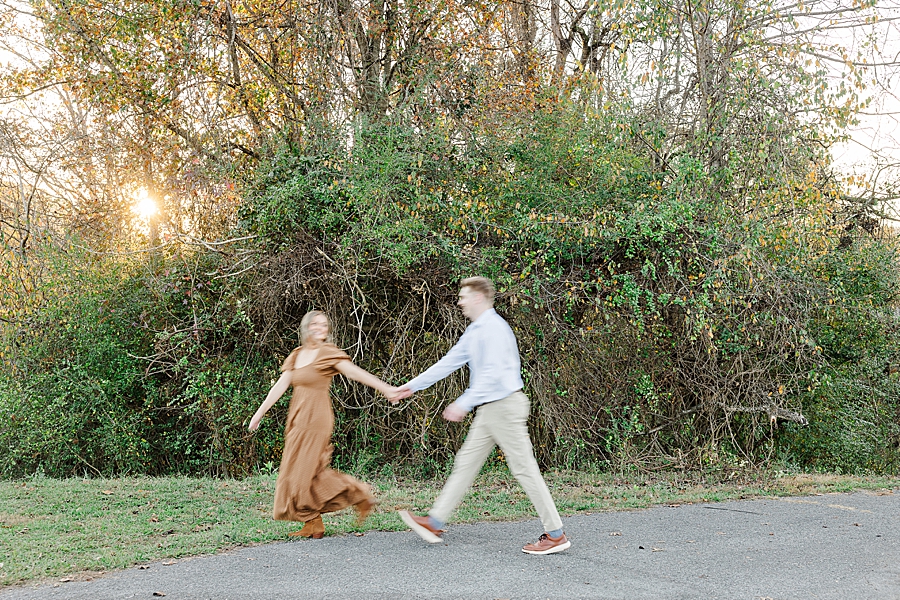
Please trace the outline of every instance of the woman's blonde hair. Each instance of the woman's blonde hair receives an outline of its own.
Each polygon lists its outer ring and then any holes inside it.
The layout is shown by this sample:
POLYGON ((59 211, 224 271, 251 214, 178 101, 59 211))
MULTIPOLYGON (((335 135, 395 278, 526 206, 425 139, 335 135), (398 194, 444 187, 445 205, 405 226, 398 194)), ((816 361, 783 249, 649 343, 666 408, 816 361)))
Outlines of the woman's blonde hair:
POLYGON ((314 310, 306 313, 303 317, 300 324, 300 344, 304 346, 308 337, 309 324, 311 323, 312 319, 318 316, 323 316, 326 320, 328 327, 328 334, 326 338, 326 343, 333 343, 333 333, 332 322, 326 313, 318 310, 314 310))

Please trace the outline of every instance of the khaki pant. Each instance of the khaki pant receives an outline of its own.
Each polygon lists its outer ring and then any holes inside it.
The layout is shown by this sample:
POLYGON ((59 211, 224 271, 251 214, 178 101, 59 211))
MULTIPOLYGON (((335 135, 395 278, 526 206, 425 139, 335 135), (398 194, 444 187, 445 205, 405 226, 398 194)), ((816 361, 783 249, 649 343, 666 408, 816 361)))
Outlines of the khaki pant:
POLYGON ((516 392, 503 399, 479 406, 464 443, 456 455, 452 472, 428 515, 442 522, 446 522, 471 485, 494 446, 498 445, 503 452, 511 473, 518 480, 536 509, 546 532, 562 528, 562 523, 552 498, 537 465, 527 427, 527 421, 530 411, 530 401, 524 393, 516 392))

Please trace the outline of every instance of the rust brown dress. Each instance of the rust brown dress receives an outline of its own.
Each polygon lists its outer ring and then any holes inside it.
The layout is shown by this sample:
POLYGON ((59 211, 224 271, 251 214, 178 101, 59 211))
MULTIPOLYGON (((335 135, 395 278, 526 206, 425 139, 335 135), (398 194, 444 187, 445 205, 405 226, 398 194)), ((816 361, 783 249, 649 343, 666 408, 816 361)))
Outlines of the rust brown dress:
POLYGON ((284 362, 281 372, 290 371, 293 390, 285 431, 284 451, 277 479, 273 513, 274 519, 307 522, 323 513, 334 512, 357 504, 370 496, 369 486, 348 475, 329 468, 333 449, 331 442, 334 418, 329 392, 332 379, 338 372, 335 367, 339 361, 350 359, 345 353, 332 344, 321 345, 315 360, 299 369, 294 368, 295 358, 300 348, 295 349, 284 362))

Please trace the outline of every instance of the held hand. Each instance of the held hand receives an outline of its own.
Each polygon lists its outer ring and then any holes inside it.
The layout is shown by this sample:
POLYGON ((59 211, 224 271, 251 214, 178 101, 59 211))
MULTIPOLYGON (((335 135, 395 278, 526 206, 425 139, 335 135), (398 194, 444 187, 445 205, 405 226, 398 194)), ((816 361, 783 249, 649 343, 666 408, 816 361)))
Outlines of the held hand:
POLYGON ((445 420, 453 422, 459 422, 463 420, 466 416, 466 412, 454 403, 450 403, 444 410, 442 415, 445 420))
POLYGON ((260 424, 261 418, 256 415, 254 415, 251 420, 248 429, 251 431, 256 431, 258 428, 260 424))
POLYGON ((399 402, 398 395, 399 388, 390 385, 384 393, 384 394, 388 400, 391 404, 396 404, 399 402))
POLYGON ((399 403, 403 399, 410 397, 414 392, 408 388, 404 386, 397 388, 392 388, 391 392, 388 396, 388 400, 395 405, 399 403))

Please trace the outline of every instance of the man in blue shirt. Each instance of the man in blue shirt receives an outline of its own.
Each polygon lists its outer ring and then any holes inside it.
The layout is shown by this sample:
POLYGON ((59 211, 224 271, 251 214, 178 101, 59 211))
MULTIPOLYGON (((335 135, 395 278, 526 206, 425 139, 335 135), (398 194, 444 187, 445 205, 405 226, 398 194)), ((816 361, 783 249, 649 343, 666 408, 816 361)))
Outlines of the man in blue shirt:
POLYGON ((457 343, 440 361, 400 388, 393 401, 408 397, 414 392, 425 389, 468 363, 471 383, 464 393, 442 412, 447 421, 461 421, 472 409, 478 409, 465 441, 456 456, 451 475, 427 516, 419 516, 400 510, 400 516, 420 537, 431 543, 440 542, 444 525, 472 483, 495 445, 501 447, 511 472, 523 487, 540 516, 545 532, 536 543, 526 545, 522 551, 532 554, 550 554, 566 550, 570 544, 563 531, 560 517, 535 459, 527 425, 530 408, 529 400, 522 391, 521 365, 515 336, 509 325, 493 308, 495 289, 491 280, 483 277, 472 277, 462 281, 457 304, 471 323, 457 343))

